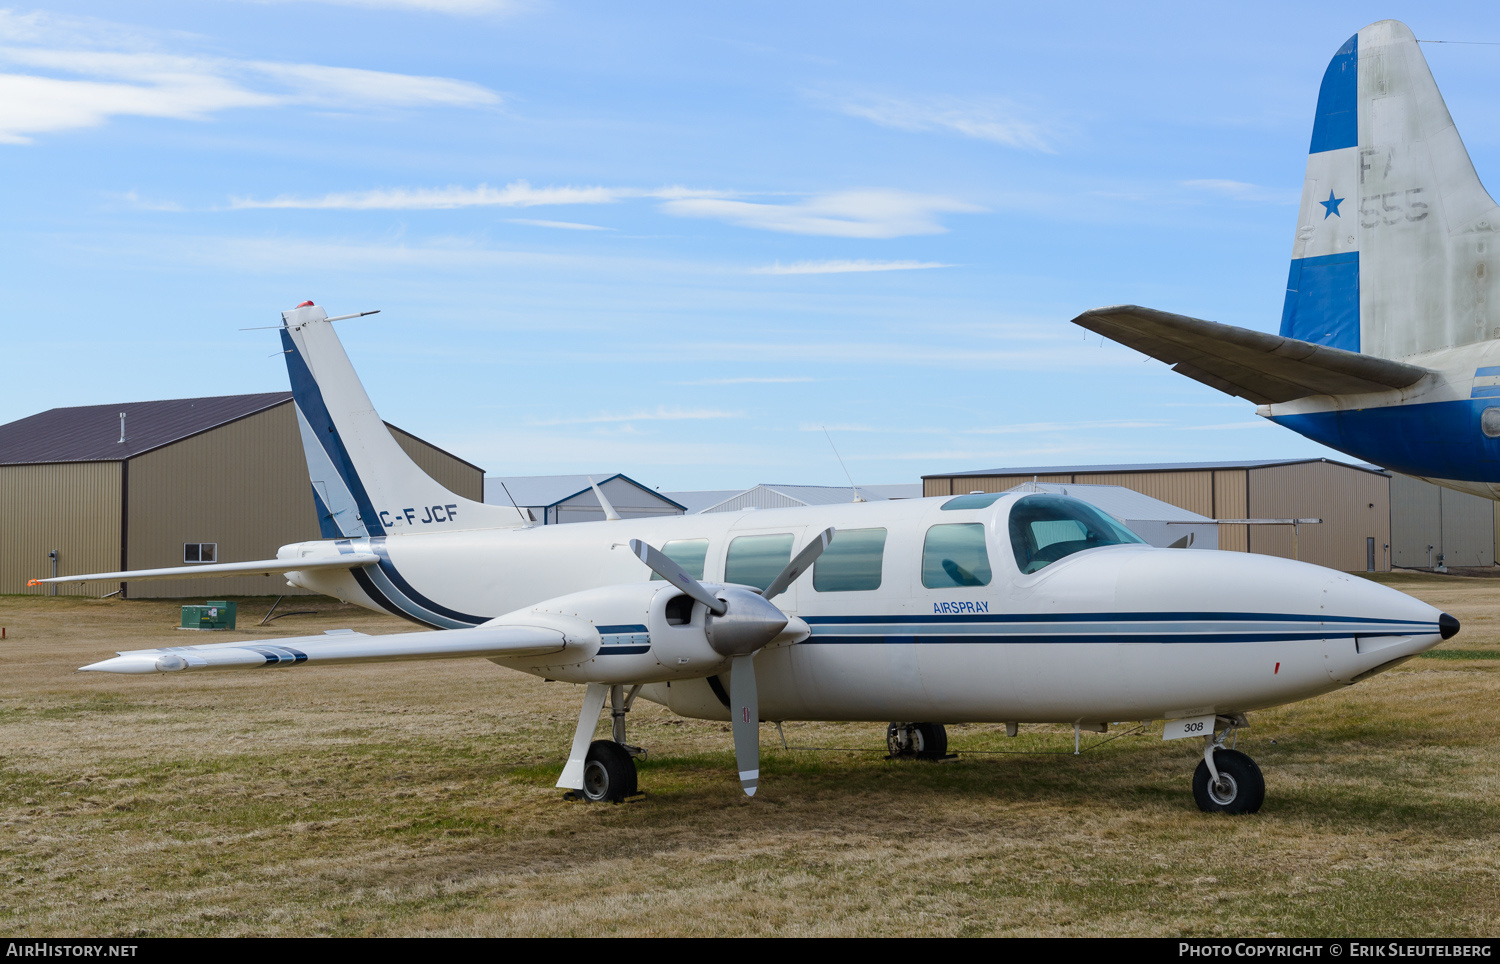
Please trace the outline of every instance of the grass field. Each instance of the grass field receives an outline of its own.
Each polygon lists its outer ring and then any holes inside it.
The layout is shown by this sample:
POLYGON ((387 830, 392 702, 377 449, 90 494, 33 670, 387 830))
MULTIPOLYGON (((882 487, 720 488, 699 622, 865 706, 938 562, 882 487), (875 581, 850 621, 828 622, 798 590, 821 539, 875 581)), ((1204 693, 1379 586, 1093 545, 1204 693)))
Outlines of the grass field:
POLYGON ((884 760, 883 726, 787 724, 792 746, 844 749, 782 749, 772 726, 763 730, 762 790, 750 801, 737 787, 728 725, 679 719, 642 700, 631 715, 631 739, 651 749, 640 778, 647 795, 618 806, 566 803, 555 788, 583 690, 465 661, 211 675, 120 677, 72 672, 119 649, 314 633, 345 626, 382 633, 410 627, 393 619, 319 600, 316 613, 253 627, 269 600, 243 600, 238 634, 177 633, 177 603, 0 596, 0 925, 15 935, 730 935, 1491 935, 1500 930, 1500 757, 1493 718, 1500 692, 1500 580, 1401 574, 1381 579, 1454 613, 1464 630, 1433 653, 1339 693, 1258 715, 1238 742, 1265 770, 1269 795, 1260 815, 1235 818, 1200 814, 1188 788, 1199 742, 1161 742, 1159 728, 1073 756, 1071 729, 1033 727, 1011 740, 995 725, 949 727, 958 759, 940 764, 884 760))

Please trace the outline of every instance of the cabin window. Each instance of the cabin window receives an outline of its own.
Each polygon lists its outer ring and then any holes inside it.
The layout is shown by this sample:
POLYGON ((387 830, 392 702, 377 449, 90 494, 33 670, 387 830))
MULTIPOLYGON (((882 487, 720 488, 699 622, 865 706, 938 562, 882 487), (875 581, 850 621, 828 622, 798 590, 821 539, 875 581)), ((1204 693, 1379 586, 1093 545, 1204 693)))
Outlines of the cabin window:
POLYGON ((184 562, 191 563, 212 563, 216 561, 217 555, 217 543, 190 543, 184 545, 184 562))
MULTIPOLYGON (((705 563, 709 542, 705 539, 670 541, 664 544, 661 551, 693 578, 700 580, 704 579, 705 563)), ((663 577, 653 571, 651 580, 661 581, 663 577)))
POLYGON ((1022 573, 1034 573, 1049 564, 1076 552, 1103 546, 1127 544, 1145 544, 1143 540, 1118 521, 1092 506, 1075 499, 1049 495, 1034 495, 1017 500, 1010 512, 1009 532, 1016 563, 1022 573))
POLYGON ((887 530, 883 528, 865 529, 837 529, 832 541, 814 563, 813 586, 819 592, 865 591, 878 589, 881 585, 883 553, 887 530))
POLYGON ((794 537, 790 534, 744 536, 734 539, 729 546, 725 570, 725 582, 752 586, 763 591, 771 582, 790 562, 794 537))
POLYGON ((974 493, 958 496, 947 501, 942 505, 941 510, 947 511, 988 508, 1005 493, 995 492, 997 493, 974 493))
POLYGON ((924 542, 922 572, 922 584, 929 588, 971 587, 988 585, 991 580, 991 570, 986 550, 984 525, 980 523, 938 524, 929 528, 924 542))

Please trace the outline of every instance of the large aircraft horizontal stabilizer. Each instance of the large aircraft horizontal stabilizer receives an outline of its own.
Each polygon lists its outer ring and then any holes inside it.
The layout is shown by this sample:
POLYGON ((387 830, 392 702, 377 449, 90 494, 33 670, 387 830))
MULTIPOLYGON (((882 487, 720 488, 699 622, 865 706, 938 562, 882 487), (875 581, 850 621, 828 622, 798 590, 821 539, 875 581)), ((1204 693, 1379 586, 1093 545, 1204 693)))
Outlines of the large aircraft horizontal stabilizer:
POLYGON ((1219 390, 1261 404, 1278 403, 1315 395, 1341 395, 1379 392, 1409 387, 1431 372, 1425 368, 1273 334, 1246 329, 1132 305, 1095 308, 1073 318, 1074 323, 1173 366, 1173 370, 1219 390))

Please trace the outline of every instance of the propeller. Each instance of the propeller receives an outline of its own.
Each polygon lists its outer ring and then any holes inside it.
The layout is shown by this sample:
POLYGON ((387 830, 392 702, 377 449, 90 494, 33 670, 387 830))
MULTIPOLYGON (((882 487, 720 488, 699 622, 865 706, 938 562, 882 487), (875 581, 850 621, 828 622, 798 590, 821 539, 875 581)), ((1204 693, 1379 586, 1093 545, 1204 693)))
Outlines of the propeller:
POLYGON ((704 631, 710 646, 721 655, 731 657, 730 706, 737 767, 742 787, 747 795, 754 796, 759 782, 759 714, 754 655, 776 638, 786 626, 789 618, 768 600, 783 592, 818 559, 833 538, 834 528, 824 530, 802 549, 761 593, 730 584, 714 592, 682 570, 675 562, 642 540, 630 540, 630 547, 640 560, 675 587, 706 606, 710 614, 704 631))
POLYGON ((782 593, 809 568, 827 547, 833 538, 835 530, 831 527, 821 532, 789 562, 787 566, 775 577, 762 593, 763 598, 769 600, 782 593))

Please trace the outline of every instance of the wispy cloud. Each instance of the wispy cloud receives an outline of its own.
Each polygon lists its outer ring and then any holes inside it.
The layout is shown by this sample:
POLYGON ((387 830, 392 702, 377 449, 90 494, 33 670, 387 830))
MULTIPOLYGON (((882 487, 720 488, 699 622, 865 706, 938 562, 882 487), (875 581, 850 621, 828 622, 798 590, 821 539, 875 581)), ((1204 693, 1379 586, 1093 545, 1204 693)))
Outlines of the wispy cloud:
POLYGON ((546 228, 570 230, 595 231, 607 231, 613 229, 602 226, 584 223, 548 220, 516 218, 505 219, 510 223, 514 223, 546 228))
POLYGON ((1074 445, 1025 448, 1010 448, 998 450, 974 450, 958 448, 921 450, 905 452, 882 451, 866 454, 855 453, 845 456, 851 461, 901 460, 906 461, 951 461, 970 465, 979 460, 1005 460, 1014 465, 1017 460, 1041 457, 1053 457, 1070 456, 1087 453, 1097 456, 1099 449, 1095 446, 1074 445))
POLYGON ((673 409, 659 407, 653 411, 640 411, 628 413, 603 413, 591 416, 583 416, 531 421, 529 424, 537 426, 600 424, 611 424, 650 421, 709 420, 743 418, 743 412, 702 409, 673 409))
POLYGON ((38 134, 98 126, 115 117, 132 116, 203 121, 225 110, 298 106, 340 109, 495 106, 500 103, 499 95, 479 85, 460 80, 313 64, 247 60, 164 52, 135 28, 103 21, 0 11, 0 63, 20 71, 0 73, 0 143, 27 144, 38 134))
POLYGON ((960 435, 1055 434, 1066 432, 1097 430, 1142 429, 1170 427, 1171 423, 1162 421, 1132 420, 1085 420, 1073 422, 1033 422, 969 428, 937 428, 930 426, 911 427, 873 426, 859 424, 825 425, 818 423, 802 423, 798 430, 806 432, 820 432, 826 428, 831 431, 864 432, 879 432, 887 434, 960 435))
POLYGON ((1296 191, 1271 188, 1251 183, 1220 179, 1199 179, 1180 182, 1182 186, 1205 194, 1236 201, 1251 203, 1294 204, 1298 203, 1299 197, 1296 191))
POLYGON ((379 189, 359 192, 339 192, 311 197, 280 196, 266 200, 236 197, 230 200, 230 209, 284 209, 288 208, 338 210, 438 210, 477 206, 525 207, 551 205, 614 203, 620 198, 619 192, 603 187, 532 187, 526 180, 517 180, 498 189, 482 183, 476 187, 412 188, 379 189))
MULTIPOLYGON (((649 189, 596 186, 558 186, 534 187, 522 178, 498 188, 482 183, 474 187, 455 185, 437 188, 394 188, 332 193, 302 197, 286 195, 266 200, 236 197, 230 199, 230 209, 289 208, 339 210, 438 210, 471 207, 524 207, 556 205, 609 204, 632 198, 676 199, 698 197, 724 197, 730 192, 697 190, 678 186, 649 189)), ((552 221, 527 221, 541 226, 562 227, 573 223, 552 221)))
POLYGON ((390 9, 442 14, 476 16, 514 13, 525 5, 513 0, 252 0, 252 2, 267 3, 311 2, 378 9, 390 9))
POLYGON ((936 262, 922 262, 910 260, 899 261, 841 260, 805 261, 783 265, 779 262, 769 266, 752 269, 752 273, 782 275, 801 275, 915 270, 951 267, 955 265, 936 262))
POLYGON ((1047 433, 1107 429, 1111 430, 1126 429, 1146 429, 1168 427, 1170 423, 1162 421, 1132 420, 1103 420, 1099 421, 1020 423, 960 430, 960 434, 977 434, 981 435, 1008 434, 1047 433))
POLYGON ((698 380, 678 382, 677 384, 685 386, 713 386, 743 384, 773 384, 814 382, 819 380, 806 376, 786 376, 782 377, 773 376, 769 377, 736 377, 698 380))
POLYGON ((915 132, 935 131, 953 133, 1024 150, 1052 153, 1059 133, 1053 125, 1032 119, 1017 105, 1005 99, 901 98, 867 96, 857 97, 824 97, 818 97, 843 113, 888 127, 915 132))
POLYGON ((668 201, 661 206, 666 213, 678 216, 714 219, 743 227, 798 234, 873 239, 943 233, 949 230, 939 222, 938 215, 944 213, 970 213, 984 210, 978 206, 951 198, 883 189, 866 189, 826 194, 791 203, 777 204, 714 198, 691 198, 668 201))
POLYGON ((1268 420, 1258 420, 1191 426, 1181 426, 1176 430, 1183 431, 1204 431, 1247 428, 1258 428, 1276 425, 1268 420))
MULTIPOLYGON (((938 214, 979 212, 978 206, 950 198, 884 189, 870 189, 826 194, 786 203, 738 201, 739 192, 670 186, 658 188, 590 186, 533 186, 524 179, 497 188, 484 183, 474 187, 456 185, 437 188, 387 188, 306 196, 284 195, 269 199, 232 197, 229 209, 432 210, 482 206, 505 207, 611 204, 628 199, 662 200, 661 210, 672 216, 716 219, 743 227, 802 234, 857 238, 892 238, 906 235, 943 233, 948 230, 938 220, 938 214)), ((760 269, 768 273, 798 274, 919 269, 951 266, 939 263, 855 261, 806 262, 760 269)), ((560 227, 569 222, 544 222, 544 226, 560 227)))

